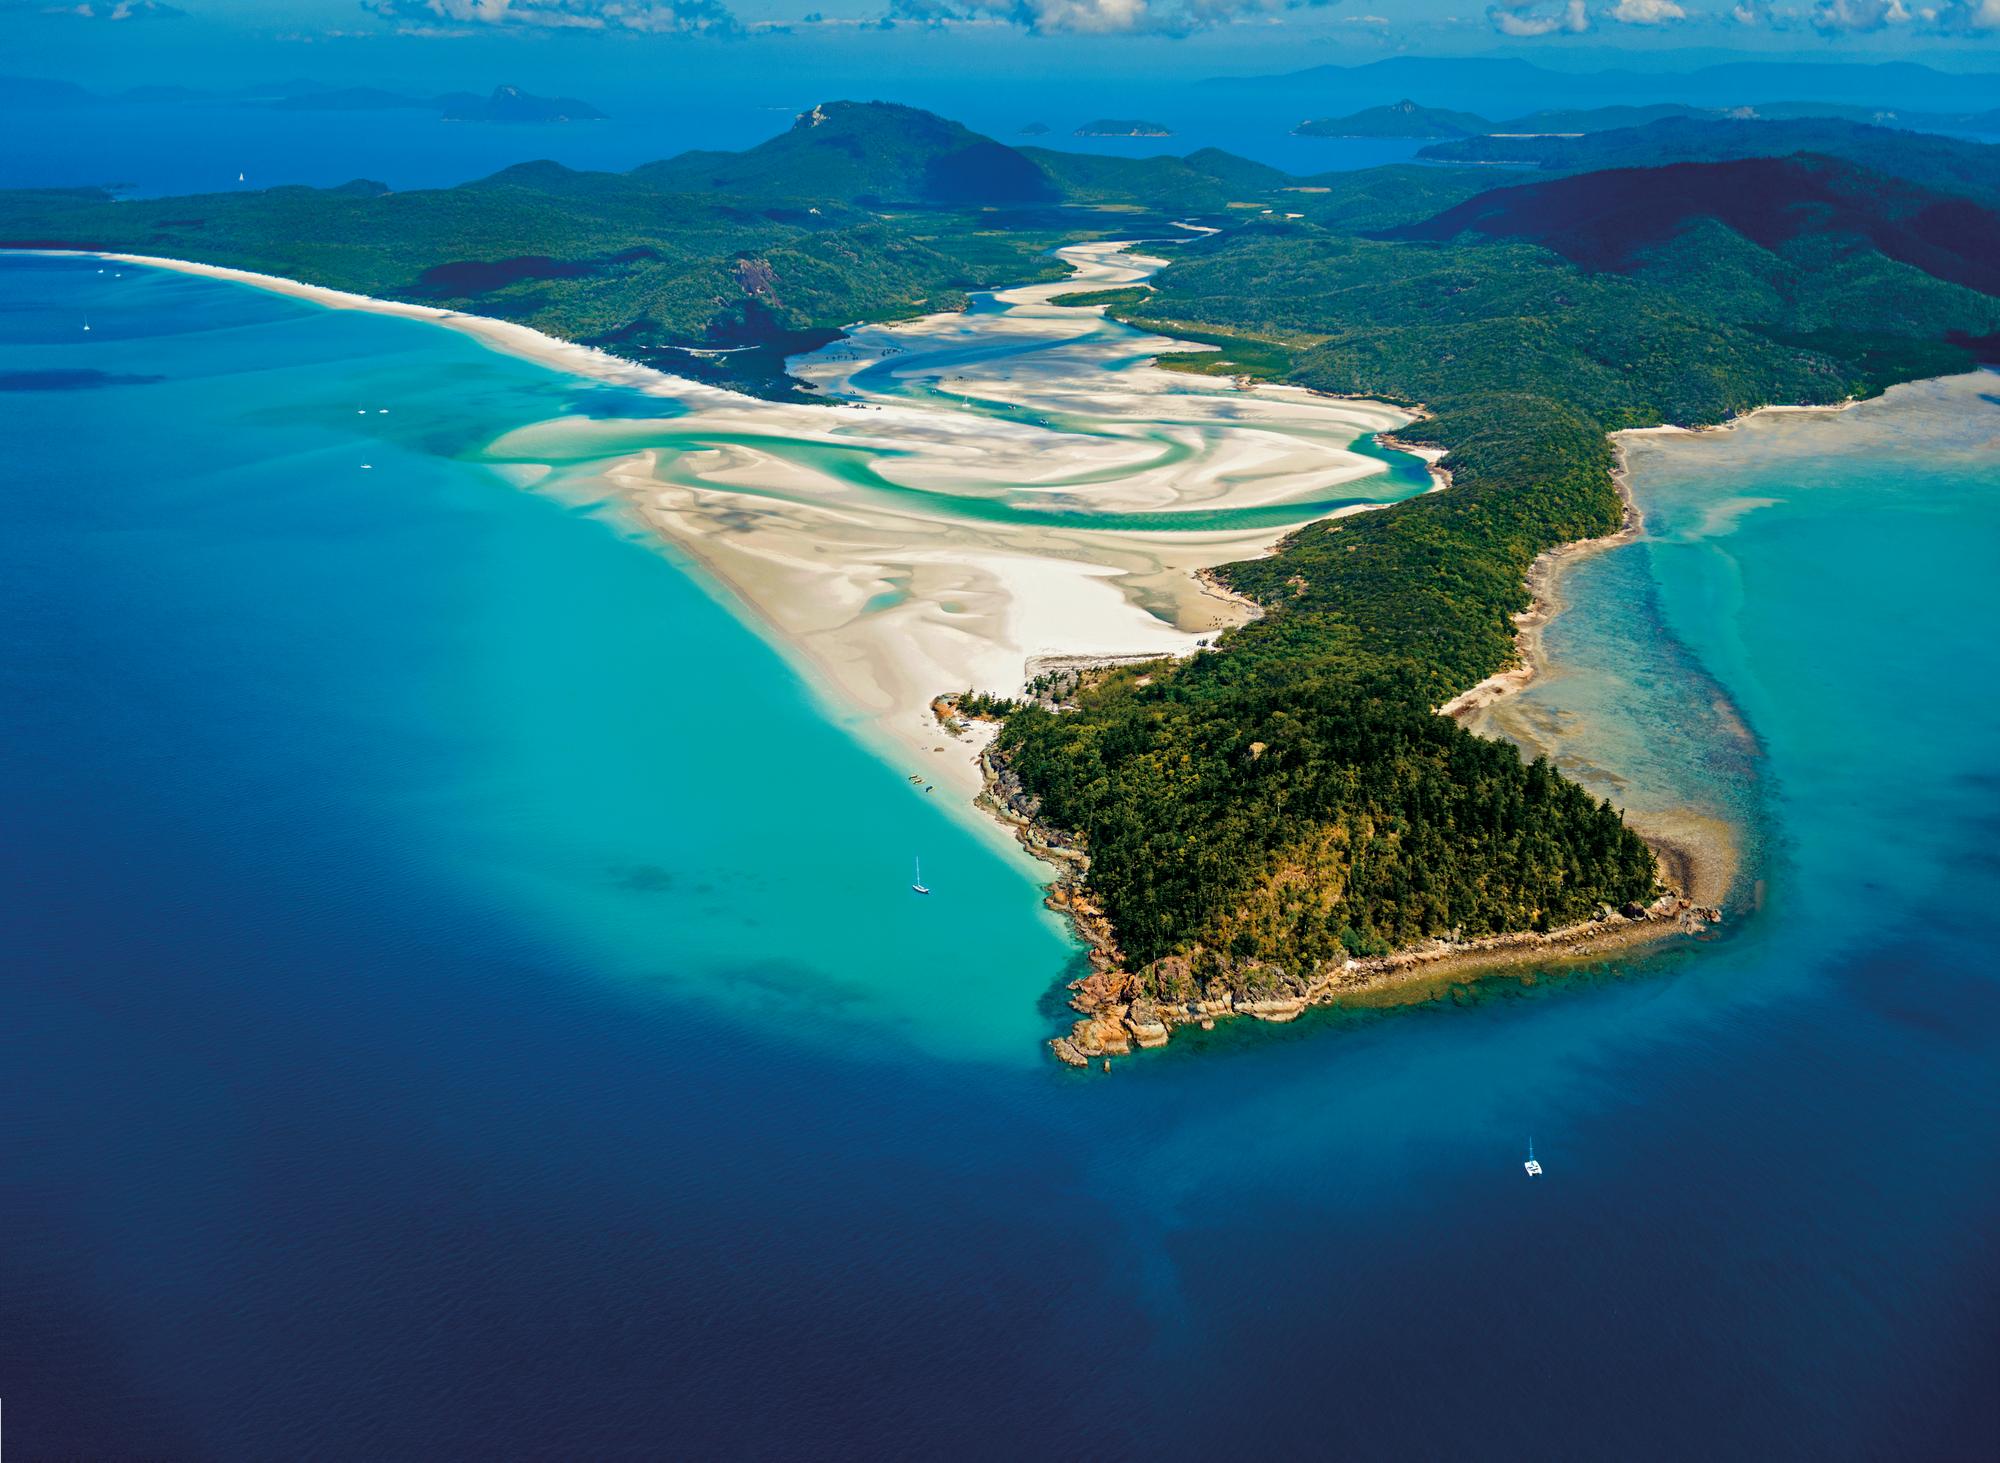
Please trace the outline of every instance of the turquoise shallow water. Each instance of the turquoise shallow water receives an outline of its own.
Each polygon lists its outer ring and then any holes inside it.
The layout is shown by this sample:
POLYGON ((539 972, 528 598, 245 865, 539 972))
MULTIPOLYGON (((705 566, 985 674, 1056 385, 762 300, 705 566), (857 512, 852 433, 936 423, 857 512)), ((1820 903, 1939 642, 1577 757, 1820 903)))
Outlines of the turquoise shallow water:
POLYGON ((231 657, 326 658, 371 666, 365 698, 334 697, 351 735, 394 729, 395 766, 367 769, 370 806, 399 825, 395 846, 417 866, 591 951, 608 976, 808 1027, 864 1018, 894 1041, 925 1024, 929 1043, 958 1055, 1023 1060, 1041 1030, 1034 1001, 1073 951, 1051 918, 1037 918, 1027 868, 972 837, 840 729, 829 709, 663 556, 633 542, 615 514, 522 492, 467 464, 508 421, 597 409, 617 394, 514 361, 424 324, 350 316, 152 271, 100 278, 92 265, 27 265, 118 302, 97 312, 87 355, 72 342, 77 312, 66 303, 34 323, 45 343, 21 348, 30 361, 117 360, 142 386, 19 395, 66 424, 50 444, 85 436, 107 397, 140 396, 146 429, 116 473, 146 496, 113 490, 127 540, 158 538, 146 575, 213 571, 225 587, 241 575, 258 610, 227 642, 231 657), (961 1020, 929 1022, 936 949, 954 939, 968 942, 953 985, 961 1020), (938 897, 912 901, 907 871, 926 855, 938 897), (402 764, 418 758, 448 777, 404 779, 402 764))
POLYGON ((477 459, 507 426, 630 404, 416 323, 334 313, 190 278, 0 261, 0 401, 15 466, 0 494, 0 790, 7 811, 0 1077, 0 1389, 16 1449, 100 1456, 1217 1455, 1580 1458, 1978 1456, 2000 1425, 1989 1379, 2000 1362, 2000 999, 1985 921, 2000 892, 1989 579, 2000 530, 1991 405, 1974 392, 1858 409, 1780 451, 1745 431, 1638 467, 1653 537, 1579 568, 1550 641, 1572 670, 1543 688, 1578 763, 1617 769, 1620 744, 1645 739, 1644 787, 1682 781, 1755 830, 1745 901, 1715 943, 1407 1010, 1193 1034, 1106 1077, 1055 1069, 1038 1050, 1075 949, 1037 907, 1032 875, 860 748, 771 651, 612 516, 508 486, 477 459), (1669 709, 1718 702, 1740 708, 1748 741, 1669 709), (1621 719, 1603 688, 1621 677, 1651 697, 1621 719), (915 852, 936 895, 906 893, 915 852), (1520 1174, 1530 1132, 1548 1177, 1520 1174))

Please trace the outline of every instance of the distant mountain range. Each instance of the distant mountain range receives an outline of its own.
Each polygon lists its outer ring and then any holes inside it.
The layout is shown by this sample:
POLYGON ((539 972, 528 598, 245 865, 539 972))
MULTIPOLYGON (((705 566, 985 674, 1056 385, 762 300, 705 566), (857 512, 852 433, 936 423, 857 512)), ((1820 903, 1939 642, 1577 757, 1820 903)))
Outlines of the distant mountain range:
POLYGON ((1481 134, 1493 129, 1487 120, 1472 113, 1422 106, 1405 98, 1389 105, 1370 108, 1342 117, 1307 120, 1294 129, 1295 135, 1341 138, 1439 139, 1481 134))
POLYGON ((1670 117, 1644 126, 1569 136, 1463 138, 1423 148, 1419 157, 1436 162, 1514 163, 1559 173, 1807 154, 1837 158, 1933 188, 2000 207, 2000 146, 1831 118, 1752 121, 1696 117, 1670 117))
MULTIPOLYGON (((120 203, 85 189, 12 196, 7 237, 210 257, 313 279, 331 268, 351 287, 448 299, 524 316, 583 339, 752 340, 857 318, 885 298, 936 301, 969 281, 967 256, 1011 230, 1036 261, 1047 243, 1036 231, 1103 230, 1109 206, 1122 228, 1166 233, 1168 219, 1193 217, 1270 240, 1356 236, 1444 242, 1470 235, 1537 243, 1591 269, 1625 271, 1671 256, 1686 279, 1712 269, 1716 229, 1781 259, 1786 270, 1862 253, 1973 289, 2000 291, 2000 147, 1835 121, 1721 122, 1681 117, 1560 142, 1608 160, 1602 170, 1511 185, 1488 169, 1411 166, 1300 177, 1210 148, 1182 157, 1129 158, 1012 147, 935 114, 896 104, 830 101, 798 115, 791 128, 744 152, 689 152, 620 174, 575 170, 547 160, 514 166, 473 184, 382 199, 379 183, 120 203), (772 278, 737 279, 743 259, 783 259, 772 278), (966 210, 968 234, 936 222, 947 210, 966 210), (594 293, 616 283, 632 299, 617 308, 594 293), (572 278, 596 281, 558 296, 541 294, 572 278), (1701 225, 1709 255, 1684 257, 1701 225)), ((1878 304, 1914 299, 1909 283, 1888 282, 1878 304)), ((1765 281, 1780 264, 1737 269, 1765 281)))
POLYGON ((1962 113, 1893 110, 1836 103, 1796 102, 1761 103, 1724 109, 1702 108, 1679 102, 1587 108, 1550 109, 1497 121, 1472 113, 1424 106, 1407 99, 1340 117, 1307 120, 1292 130, 1299 136, 1339 138, 1397 138, 1440 141, 1472 139, 1470 146, 1428 149, 1424 155, 1443 160, 1474 162, 1541 162, 1544 156, 1535 146, 1551 139, 1640 127, 1657 122, 1681 119, 1726 122, 1830 119, 1925 131, 2000 134, 2000 108, 1962 113))
POLYGON ((1972 114, 1990 111, 2000 95, 2000 71, 1964 75, 1906 62, 1867 65, 1794 61, 1741 61, 1678 72, 1621 69, 1569 72, 1504 58, 1398 57, 1351 67, 1328 65, 1280 75, 1212 78, 1195 85, 1202 96, 1295 118, 1335 116, 1355 108, 1391 104, 1404 97, 1449 97, 1455 107, 1486 116, 1512 116, 1537 103, 1559 98, 1564 107, 1584 109, 1675 102, 1699 109, 1728 109, 1766 98, 1793 98, 1865 108, 1972 114))
POLYGON ((485 96, 460 92, 425 97, 368 87, 332 87, 304 80, 211 93, 172 85, 151 85, 108 94, 95 93, 73 83, 28 78, 0 77, 0 108, 37 109, 80 108, 123 105, 225 105, 295 112, 369 112, 403 110, 432 113, 451 121, 549 124, 603 119, 605 114, 588 102, 573 98, 538 96, 511 85, 501 85, 485 96))

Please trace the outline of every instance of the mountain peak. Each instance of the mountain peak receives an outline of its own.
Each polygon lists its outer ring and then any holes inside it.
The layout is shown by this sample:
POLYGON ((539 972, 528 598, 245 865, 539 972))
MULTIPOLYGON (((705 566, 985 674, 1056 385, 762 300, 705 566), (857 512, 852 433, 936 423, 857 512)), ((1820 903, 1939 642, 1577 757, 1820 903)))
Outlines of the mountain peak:
POLYGON ((798 114, 790 130, 742 154, 692 153, 638 171, 656 184, 722 192, 779 193, 803 200, 831 200, 856 203, 1009 204, 1052 201, 1058 192, 1042 169, 1020 152, 930 112, 895 102, 838 100, 822 102, 798 114))

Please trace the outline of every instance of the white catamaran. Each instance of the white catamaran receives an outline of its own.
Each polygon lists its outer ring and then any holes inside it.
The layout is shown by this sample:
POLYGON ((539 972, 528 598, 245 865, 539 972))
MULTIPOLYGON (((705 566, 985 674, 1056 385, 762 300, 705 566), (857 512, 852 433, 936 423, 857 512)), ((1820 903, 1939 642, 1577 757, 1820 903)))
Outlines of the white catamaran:
POLYGON ((1527 1159, 1524 1164, 1525 1173, 1531 1177, 1540 1176, 1543 1172, 1542 1167, 1535 1157, 1531 1138, 1529 1144, 1529 1151, 1527 1159))

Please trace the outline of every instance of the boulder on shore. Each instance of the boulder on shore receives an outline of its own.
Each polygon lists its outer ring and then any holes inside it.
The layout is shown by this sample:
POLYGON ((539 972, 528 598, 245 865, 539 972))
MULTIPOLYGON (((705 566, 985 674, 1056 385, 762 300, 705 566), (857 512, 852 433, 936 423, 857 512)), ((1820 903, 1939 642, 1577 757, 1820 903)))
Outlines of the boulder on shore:
POLYGON ((1124 1022, 1141 1048, 1163 1047, 1169 1040, 1169 1029, 1161 1019, 1158 1009, 1151 1000, 1142 998, 1133 1002, 1126 1014, 1124 1022))
POLYGON ((1058 1037, 1051 1040, 1048 1044, 1054 1055, 1066 1065, 1078 1068, 1087 1068, 1089 1059, 1066 1037, 1058 1037))

